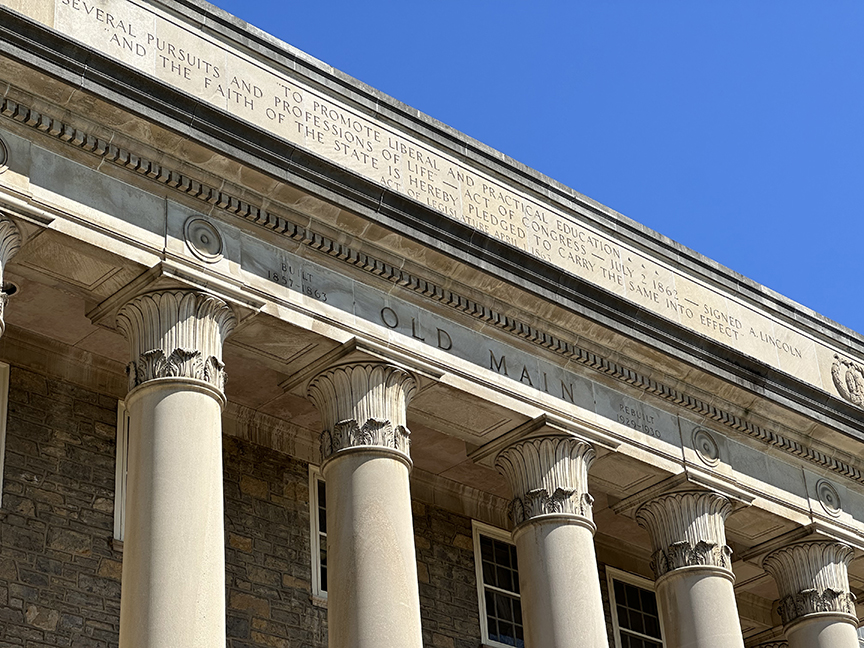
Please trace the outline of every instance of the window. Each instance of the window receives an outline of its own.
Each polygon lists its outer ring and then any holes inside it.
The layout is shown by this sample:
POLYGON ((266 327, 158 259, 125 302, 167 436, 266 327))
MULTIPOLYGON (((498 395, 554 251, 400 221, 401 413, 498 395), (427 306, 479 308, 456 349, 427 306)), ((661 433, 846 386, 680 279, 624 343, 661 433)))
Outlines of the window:
POLYGON ((481 632, 483 643, 493 646, 515 646, 521 648, 525 646, 523 629, 516 549, 510 540, 510 534, 504 531, 475 521, 473 525, 476 576, 481 620, 481 632))
POLYGON ((114 534, 115 548, 120 549, 124 540, 125 518, 125 507, 129 428, 130 419, 124 401, 118 401, 115 474, 114 523, 114 534))
POLYGON ((607 566, 607 577, 616 648, 663 648, 661 625, 652 581, 607 566))
POLYGON ((326 600, 327 594, 327 581, 326 496, 325 483, 318 467, 310 465, 309 470, 310 533, 312 568, 312 591, 313 597, 322 600, 326 600))

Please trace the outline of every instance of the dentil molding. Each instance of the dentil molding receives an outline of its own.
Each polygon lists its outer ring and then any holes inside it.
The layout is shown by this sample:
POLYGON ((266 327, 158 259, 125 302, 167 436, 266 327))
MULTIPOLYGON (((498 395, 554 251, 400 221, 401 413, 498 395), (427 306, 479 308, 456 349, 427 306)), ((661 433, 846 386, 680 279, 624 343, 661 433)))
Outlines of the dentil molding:
POLYGON ((731 571, 731 549, 726 545, 725 530, 725 519, 733 509, 730 500, 714 492, 679 492, 661 496, 642 505, 636 512, 636 521, 650 532, 652 540, 652 555, 651 566, 657 578, 675 569, 691 566, 709 566, 721 568, 731 571))
POLYGON ((407 406, 417 389, 417 382, 413 375, 404 369, 385 363, 361 362, 332 367, 314 377, 307 388, 307 395, 319 411, 323 426, 321 441, 322 462, 344 449, 363 446, 390 448, 410 459, 410 433, 406 424, 407 406))
POLYGON ((155 378, 178 377, 192 378, 207 382, 220 391, 224 390, 225 374, 222 359, 222 344, 236 324, 236 316, 224 301, 212 295, 192 290, 170 290, 143 294, 127 302, 117 314, 117 325, 130 343, 131 360, 127 368, 130 389, 155 378))
POLYGON ((514 444, 499 452, 495 462, 496 469, 508 480, 514 496, 509 509, 514 526, 541 515, 550 514, 564 514, 578 516, 592 522, 593 497, 588 493, 587 480, 588 470, 596 455, 594 448, 586 441, 570 436, 555 436, 528 439, 514 444))
MULTIPOLYGON (((652 377, 580 346, 572 341, 558 336, 406 270, 313 230, 306 224, 298 224, 239 197, 217 187, 204 184, 190 176, 133 152, 9 98, 0 98, 0 114, 107 161, 250 222, 309 247, 450 308, 480 320, 499 330, 518 337, 558 355, 568 361, 574 361, 675 405, 687 409, 784 452, 864 484, 864 471, 820 450, 806 445, 778 431, 776 427, 763 427, 652 377)), ((846 392, 838 386, 840 396, 864 408, 864 380, 859 380, 857 368, 846 366, 844 375, 835 370, 835 387, 842 376, 846 392), (854 381, 849 381, 850 369, 854 381)), ((259 205, 267 201, 258 196, 259 205)))
POLYGON ((762 561, 763 568, 770 573, 776 582, 781 596, 778 611, 785 625, 805 615, 820 612, 835 612, 855 615, 855 596, 850 591, 848 576, 848 565, 854 553, 851 547, 838 542, 808 542, 785 547, 771 553, 762 561))

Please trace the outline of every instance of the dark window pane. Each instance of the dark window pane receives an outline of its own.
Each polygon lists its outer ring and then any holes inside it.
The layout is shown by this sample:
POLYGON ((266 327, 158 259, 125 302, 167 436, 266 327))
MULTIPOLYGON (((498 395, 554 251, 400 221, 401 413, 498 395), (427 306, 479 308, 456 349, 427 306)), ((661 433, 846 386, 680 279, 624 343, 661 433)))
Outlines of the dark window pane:
POLYGON ((509 566, 510 562, 509 557, 509 547, 505 544, 494 540, 494 550, 495 562, 500 565, 504 565, 509 566))
POLYGON ((645 634, 645 621, 642 615, 634 610, 630 612, 630 629, 634 630, 640 634, 645 634))
POLYGON ((645 634, 646 634, 652 637, 660 637, 661 635, 659 623, 659 618, 652 616, 645 616, 645 634))
POLYGON ((493 560, 493 554, 492 541, 490 538, 481 535, 480 540, 481 556, 484 561, 489 561, 493 560))
POLYGON ((500 588, 509 591, 513 591, 512 574, 508 569, 499 566, 496 570, 496 585, 500 588))
POLYGON ((497 586, 497 581, 495 573, 496 572, 494 564, 485 561, 482 563, 483 581, 485 585, 497 586))
POLYGON ((495 612, 495 616, 502 620, 509 621, 513 621, 512 613, 511 600, 510 598, 496 593, 495 598, 496 605, 495 612))
POLYGON ((656 598, 654 594, 647 590, 640 590, 640 607, 642 611, 648 614, 653 614, 656 610, 656 598))

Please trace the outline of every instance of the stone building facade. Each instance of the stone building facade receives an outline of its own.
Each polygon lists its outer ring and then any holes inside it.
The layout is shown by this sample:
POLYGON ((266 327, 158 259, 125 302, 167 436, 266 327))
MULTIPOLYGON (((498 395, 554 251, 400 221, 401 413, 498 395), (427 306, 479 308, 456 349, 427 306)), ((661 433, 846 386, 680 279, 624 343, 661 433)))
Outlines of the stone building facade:
POLYGON ((58 646, 105 648, 472 647, 857 648, 858 595, 864 586, 864 339, 344 75, 212 6, 193 0, 0 0, 0 472, 0 648, 58 646))

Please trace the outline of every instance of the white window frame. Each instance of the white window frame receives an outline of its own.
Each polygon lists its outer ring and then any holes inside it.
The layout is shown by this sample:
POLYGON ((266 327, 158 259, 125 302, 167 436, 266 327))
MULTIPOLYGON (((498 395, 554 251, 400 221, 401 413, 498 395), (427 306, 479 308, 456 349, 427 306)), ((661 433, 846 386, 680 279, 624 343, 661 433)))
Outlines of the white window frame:
POLYGON ((5 453, 6 445, 6 436, 8 405, 10 366, 9 364, 0 362, 0 508, 2 508, 2 490, 4 482, 5 453))
MULTIPOLYGON (((635 574, 611 567, 606 565, 606 575, 610 606, 610 611, 613 624, 613 633, 616 648, 622 648, 621 635, 621 629, 618 622, 617 605, 615 598, 614 581, 617 580, 637 587, 643 589, 655 592, 655 585, 653 581, 635 574)), ((663 626, 662 616, 658 615, 661 635, 660 642, 662 646, 665 646, 665 629, 663 626)), ((652 637, 644 636, 644 638, 654 641, 658 640, 652 637)))
MULTIPOLYGON (((475 572, 480 616, 481 636, 482 645, 498 648, 513 648, 513 646, 489 639, 487 614, 485 600, 485 586, 483 578, 482 557, 480 542, 480 536, 482 535, 514 546, 511 534, 507 531, 472 519, 472 531, 474 550, 475 572)), ((518 597, 521 605, 521 595, 508 591, 509 595, 518 597)), ((524 627, 524 614, 523 616, 523 629, 524 627)))
POLYGON ((312 598, 314 603, 326 606, 327 592, 321 588, 320 572, 321 568, 320 560, 321 550, 320 542, 321 536, 318 513, 319 504, 318 497, 318 482, 324 482, 320 467, 309 464, 309 501, 311 572, 312 598))
POLYGON ((114 527, 113 536, 115 549, 121 549, 125 533, 126 487, 130 417, 124 401, 120 400, 117 407, 116 442, 115 481, 114 512, 114 527))

